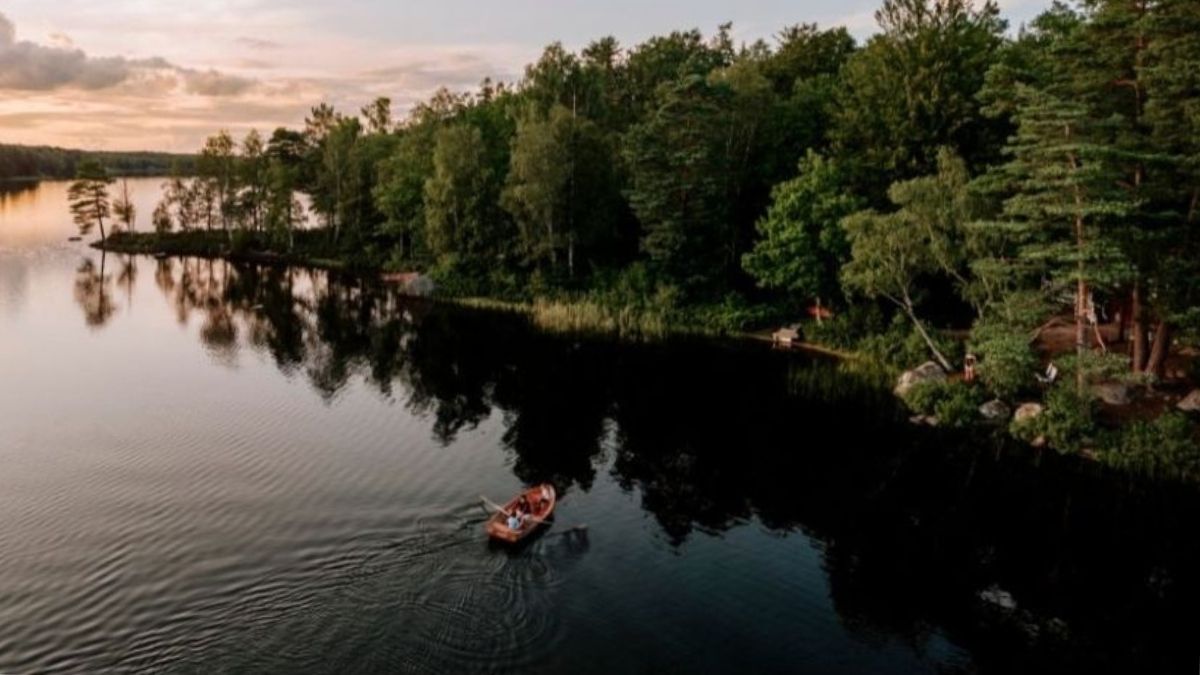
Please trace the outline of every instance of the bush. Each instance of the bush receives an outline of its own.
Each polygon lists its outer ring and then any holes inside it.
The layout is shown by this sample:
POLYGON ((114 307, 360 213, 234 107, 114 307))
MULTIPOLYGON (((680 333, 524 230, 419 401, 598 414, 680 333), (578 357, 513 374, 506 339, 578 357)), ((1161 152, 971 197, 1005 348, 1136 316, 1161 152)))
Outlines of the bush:
POLYGON ((725 332, 735 332, 773 324, 785 319, 786 314, 777 308, 767 305, 751 305, 739 294, 731 293, 725 296, 720 304, 709 304, 696 307, 688 311, 693 321, 699 325, 725 332))
POLYGON ((1047 395, 1044 412, 1037 417, 1019 422, 1014 420, 1010 427, 1011 435, 1028 442, 1043 436, 1050 446, 1063 453, 1076 452, 1094 442, 1096 434, 1095 411, 1095 400, 1087 394, 1081 395, 1076 392, 1072 383, 1065 383, 1054 387, 1047 395))
POLYGON ((912 387, 903 397, 904 402, 915 414, 932 415, 936 407, 947 395, 947 388, 952 385, 942 382, 921 382, 912 387))
POLYGON ((975 422, 979 415, 978 410, 983 401, 983 396, 978 388, 962 384, 950 385, 948 394, 934 405, 934 414, 943 426, 960 428, 969 426, 975 422))
POLYGON ((980 359, 977 369, 978 376, 992 393, 999 399, 1012 400, 1031 386, 1039 369, 1039 362, 1024 333, 1010 333, 993 334, 976 340, 973 347, 974 351, 980 359))
MULTIPOLYGON (((857 350, 879 362, 898 369, 906 369, 930 360, 932 356, 928 346, 909 321, 903 315, 896 315, 885 332, 864 338, 856 346, 857 350)), ((939 334, 933 328, 928 328, 939 351, 952 363, 961 359, 963 352, 962 343, 939 334)))
POLYGON ((975 421, 978 415, 978 409, 983 401, 983 396, 979 388, 960 382, 924 382, 913 387, 904 397, 905 404, 915 413, 936 416, 942 425, 952 427, 965 427, 975 421))
POLYGON ((1170 475, 1186 478, 1200 477, 1200 446, 1197 442, 1196 429, 1188 418, 1181 413, 1170 412, 1151 422, 1134 422, 1109 438, 1101 455, 1102 461, 1119 468, 1141 472, 1156 476, 1170 475))
POLYGON ((879 306, 874 303, 852 305, 829 320, 811 324, 806 326, 806 331, 813 341, 827 346, 848 349, 856 348, 864 338, 885 332, 888 327, 888 322, 879 306))

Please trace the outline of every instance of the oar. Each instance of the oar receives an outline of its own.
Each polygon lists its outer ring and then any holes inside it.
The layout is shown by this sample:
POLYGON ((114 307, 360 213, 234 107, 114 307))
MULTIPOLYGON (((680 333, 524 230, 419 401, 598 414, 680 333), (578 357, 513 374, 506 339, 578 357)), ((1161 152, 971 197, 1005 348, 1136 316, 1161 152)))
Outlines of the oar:
POLYGON ((485 505, 495 511, 497 511, 506 515, 510 515, 507 510, 507 509, 493 502, 486 497, 481 494, 480 498, 485 505))

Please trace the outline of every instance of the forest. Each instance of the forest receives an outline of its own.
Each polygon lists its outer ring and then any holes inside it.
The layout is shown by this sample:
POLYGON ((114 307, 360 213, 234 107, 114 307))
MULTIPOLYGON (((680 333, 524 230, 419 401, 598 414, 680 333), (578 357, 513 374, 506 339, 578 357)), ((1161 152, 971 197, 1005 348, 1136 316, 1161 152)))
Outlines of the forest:
POLYGON ((673 32, 627 48, 607 36, 575 52, 552 43, 515 84, 485 81, 474 92, 439 91, 398 120, 385 97, 352 114, 316 105, 302 127, 236 139, 223 130, 206 141, 191 172, 176 168, 151 219, 155 234, 115 236, 152 237, 163 246, 180 232, 206 232, 230 250, 290 251, 301 244, 352 267, 428 272, 443 294, 525 303, 571 327, 601 326, 632 334, 690 326, 732 331, 789 323, 809 314, 804 337, 902 370, 930 360, 949 373, 977 363, 968 380, 925 383, 905 395, 913 410, 944 426, 975 424, 985 402, 1042 401, 1011 423, 1011 433, 1030 442, 1152 472, 1200 474, 1195 421, 1176 411, 1176 389, 1195 382, 1200 252, 1200 4, 1192 0, 1092 0, 1054 4, 1026 26, 1009 26, 992 0, 885 0, 877 13, 878 32, 860 45, 845 29, 802 24, 783 28, 773 42, 736 43, 727 24, 708 37, 696 30, 673 32), (320 226, 304 230, 303 192, 320 226))
POLYGON ((103 164, 112 174, 120 176, 145 176, 164 175, 174 163, 182 170, 190 170, 191 161, 188 156, 156 152, 85 151, 46 146, 32 146, 8 144, 0 144, 0 180, 70 179, 76 175, 79 164, 86 159, 93 159, 103 164))

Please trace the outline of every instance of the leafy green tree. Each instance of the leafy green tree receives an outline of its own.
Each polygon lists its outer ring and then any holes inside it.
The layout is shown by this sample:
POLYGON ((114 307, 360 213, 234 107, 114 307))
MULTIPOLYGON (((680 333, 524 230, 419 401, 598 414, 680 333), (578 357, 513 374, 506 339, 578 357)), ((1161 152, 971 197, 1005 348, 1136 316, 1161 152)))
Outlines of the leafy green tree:
POLYGON ((110 216, 111 208, 108 186, 114 181, 107 173, 104 167, 94 160, 89 159, 79 163, 75 181, 70 184, 68 191, 69 207, 80 234, 86 236, 95 227, 99 228, 102 243, 106 238, 104 220, 110 216))
POLYGON ((465 125, 452 125, 437 131, 433 159, 433 173, 424 184, 424 203, 428 247, 441 265, 452 264, 457 260, 472 259, 484 254, 484 245, 488 240, 487 206, 482 198, 490 172, 486 162, 483 138, 478 128, 465 125))
POLYGON ((197 160, 197 177, 209 185, 206 189, 212 189, 216 212, 219 216, 223 229, 228 230, 237 213, 238 167, 235 142, 228 131, 223 130, 206 140, 197 160))
POLYGON ((379 163, 379 178, 372 191, 376 207, 385 218, 383 232, 394 239, 396 249, 395 257, 407 264, 423 255, 426 234, 425 217, 425 184, 434 172, 433 158, 436 128, 434 124, 410 125, 401 131, 392 154, 379 163))
POLYGON ((832 134, 839 156, 853 172, 860 187, 877 202, 888 182, 934 172, 937 149, 948 146, 973 165, 990 161, 1005 129, 979 115, 978 95, 989 67, 996 59, 1006 25, 992 0, 977 5, 971 0, 886 0, 875 15, 882 31, 847 61, 837 93, 832 134))
POLYGON ((872 211, 861 211, 842 220, 851 245, 851 260, 842 267, 842 281, 848 291, 872 298, 882 298, 898 308, 910 322, 939 365, 947 371, 953 370, 951 363, 938 346, 917 311, 921 279, 939 270, 938 264, 931 252, 925 233, 898 212, 883 214, 872 211))
POLYGON ((321 161, 317 173, 318 195, 314 195, 314 207, 325 215, 327 225, 332 233, 332 241, 337 242, 345 220, 352 212, 354 204, 351 183, 354 166, 353 155, 361 133, 361 125, 356 117, 339 118, 322 141, 321 161))
POLYGON ((840 221, 863 207, 861 200, 846 192, 843 179, 835 163, 810 150, 807 156, 799 163, 798 176, 775 187, 772 193, 772 203, 765 217, 758 221, 757 228, 760 238, 751 251, 742 257, 743 266, 763 287, 782 290, 805 299, 815 298, 819 302, 836 298, 841 293, 838 276, 841 265, 848 259, 850 248, 840 221))
POLYGON ((530 260, 548 260, 552 268, 557 267, 560 253, 565 253, 569 276, 574 276, 577 247, 588 245, 598 237, 610 220, 613 184, 609 172, 611 152, 603 140, 602 132, 588 120, 580 118, 564 107, 556 104, 545 119, 532 113, 518 124, 506 186, 500 203, 513 217, 518 226, 524 251, 530 260))
POLYGON ((271 159, 267 170, 265 198, 266 205, 265 214, 265 226, 275 245, 285 245, 288 250, 294 249, 295 230, 305 223, 304 207, 296 196, 298 168, 278 159, 271 159))
POLYGON ((387 97, 378 97, 370 104, 362 108, 361 113, 366 122, 366 131, 370 134, 386 134, 391 132, 393 125, 391 107, 391 99, 387 97))
POLYGON ((266 147, 260 134, 255 130, 251 130, 242 141, 239 165, 241 175, 239 181, 242 191, 239 210, 251 230, 259 231, 264 228, 264 223, 268 189, 267 182, 268 160, 266 153, 266 147))
POLYGON ((626 138, 624 152, 630 175, 627 198, 642 227, 642 249, 659 269, 670 277, 688 287, 700 287, 724 276, 730 262, 725 243, 729 241, 729 218, 725 174, 729 167, 722 140, 726 126, 727 91, 710 86, 703 77, 693 75, 684 78, 664 91, 662 105, 645 121, 632 128, 626 138))
POLYGON ((798 24, 784 28, 778 35, 778 46, 766 61, 764 73, 780 96, 788 96, 794 91, 798 82, 825 75, 836 75, 845 63, 856 50, 855 40, 843 26, 823 31, 815 24, 798 24))

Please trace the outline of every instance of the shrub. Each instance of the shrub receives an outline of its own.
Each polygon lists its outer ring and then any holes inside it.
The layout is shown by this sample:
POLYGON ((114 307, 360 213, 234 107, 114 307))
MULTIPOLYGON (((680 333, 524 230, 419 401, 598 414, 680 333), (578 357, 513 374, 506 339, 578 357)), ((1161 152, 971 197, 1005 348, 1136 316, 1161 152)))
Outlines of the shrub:
POLYGON ((1019 422, 1014 420, 1010 427, 1011 434, 1021 440, 1031 441, 1042 436, 1050 446, 1063 453, 1074 452, 1093 442, 1096 434, 1095 413, 1095 401, 1091 396, 1078 394, 1072 383, 1064 383, 1053 388, 1047 395, 1044 412, 1037 417, 1019 422))
POLYGON ((947 388, 949 393, 934 405, 934 414, 943 426, 959 428, 966 427, 975 422, 978 417, 978 409, 984 400, 978 388, 963 384, 952 384, 947 388))
POLYGON ((904 402, 914 413, 928 415, 934 414, 935 408, 947 395, 947 388, 951 385, 943 382, 921 382, 912 387, 903 397, 904 402))
MULTIPOLYGON (((928 346, 906 318, 897 314, 885 332, 864 338, 857 344, 857 350, 881 363, 900 369, 910 368, 930 360, 932 356, 928 346)), ((951 363, 961 360, 963 352, 963 344, 957 340, 949 339, 930 328, 927 328, 939 350, 951 363)))
POLYGON ((978 376, 991 392, 999 399, 1012 400, 1031 386, 1039 369, 1039 360, 1022 333, 992 334, 982 340, 976 341, 973 347, 974 351, 980 359, 977 369, 978 376))
POLYGON ((1187 478, 1200 477, 1200 446, 1197 442, 1195 427, 1185 415, 1175 412, 1170 412, 1151 422, 1134 422, 1109 438, 1101 455, 1102 461, 1119 468, 1147 473, 1154 476, 1171 475, 1187 478))
POLYGON ((974 422, 978 415, 978 408, 983 401, 982 392, 976 387, 960 382, 924 382, 913 387, 904 397, 905 404, 914 412, 918 414, 936 416, 941 424, 952 427, 965 427, 974 422))
POLYGON ((855 348, 864 337, 882 333, 888 329, 887 318, 876 303, 863 303, 849 306, 845 311, 836 314, 835 318, 806 326, 806 332, 814 341, 827 346, 842 348, 855 348))

